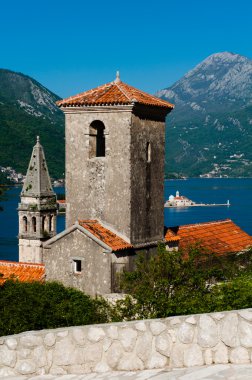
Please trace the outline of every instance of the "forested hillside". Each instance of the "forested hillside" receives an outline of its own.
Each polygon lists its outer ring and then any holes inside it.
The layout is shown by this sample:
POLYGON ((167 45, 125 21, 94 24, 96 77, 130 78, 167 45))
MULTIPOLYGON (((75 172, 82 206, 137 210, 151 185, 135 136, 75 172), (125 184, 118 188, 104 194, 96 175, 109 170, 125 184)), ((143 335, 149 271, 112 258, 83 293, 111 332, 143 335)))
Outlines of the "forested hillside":
POLYGON ((64 117, 62 113, 54 103, 60 98, 31 78, 22 74, 0 69, 0 166, 11 166, 15 169, 25 174, 27 169, 33 145, 36 143, 36 136, 39 135, 41 142, 44 147, 47 161, 51 176, 56 177, 62 177, 64 172, 64 117))

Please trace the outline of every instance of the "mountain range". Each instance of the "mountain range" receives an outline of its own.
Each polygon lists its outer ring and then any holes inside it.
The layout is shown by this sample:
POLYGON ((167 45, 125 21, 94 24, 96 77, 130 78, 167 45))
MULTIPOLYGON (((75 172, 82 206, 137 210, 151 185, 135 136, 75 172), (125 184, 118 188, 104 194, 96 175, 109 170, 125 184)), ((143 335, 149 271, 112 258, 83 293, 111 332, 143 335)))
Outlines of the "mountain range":
MULTIPOLYGON (((166 175, 171 176, 252 176, 252 60, 237 54, 224 52, 211 55, 203 61, 170 87, 158 91, 155 95, 175 104, 175 109, 167 116, 166 141, 166 175)), ((63 176, 64 168, 64 115, 54 103, 60 98, 29 76, 8 70, 0 69, 0 166, 11 166, 25 175, 27 168, 32 148, 38 134, 45 149, 50 174, 54 177, 58 178, 63 176)))
POLYGON ((175 104, 175 110, 167 117, 166 140, 166 172, 173 173, 180 173, 186 176, 252 176, 252 60, 237 54, 224 52, 211 55, 169 88, 158 91, 156 95, 175 104))
POLYGON ((58 178, 63 176, 64 168, 64 117, 62 113, 54 103, 60 98, 30 77, 25 75, 8 70, 0 69, 0 166, 6 167, 10 166, 21 173, 25 174, 28 166, 31 152, 33 146, 36 142, 36 136, 39 135, 41 142, 45 148, 47 161, 51 175, 58 178))

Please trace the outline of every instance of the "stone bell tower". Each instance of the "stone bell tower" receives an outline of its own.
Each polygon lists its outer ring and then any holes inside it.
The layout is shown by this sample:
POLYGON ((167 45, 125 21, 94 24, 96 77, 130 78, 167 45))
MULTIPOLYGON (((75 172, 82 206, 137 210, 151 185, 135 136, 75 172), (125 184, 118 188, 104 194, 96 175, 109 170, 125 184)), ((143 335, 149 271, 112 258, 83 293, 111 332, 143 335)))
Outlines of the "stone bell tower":
POLYGON ((165 117, 173 109, 173 105, 161 99, 143 92, 121 81, 118 74, 114 81, 77 95, 60 101, 57 104, 65 114, 66 126, 66 191, 67 211, 66 222, 68 228, 79 219, 98 219, 109 228, 119 233, 136 247, 140 245, 156 242, 164 238, 164 199, 165 117))
POLYGON ((40 143, 38 136, 37 138, 37 142, 33 149, 26 177, 21 194, 21 202, 18 207, 19 221, 19 262, 25 262, 42 263, 42 249, 43 242, 54 236, 56 233, 56 214, 57 210, 56 195, 53 191, 44 154, 43 148, 40 143))

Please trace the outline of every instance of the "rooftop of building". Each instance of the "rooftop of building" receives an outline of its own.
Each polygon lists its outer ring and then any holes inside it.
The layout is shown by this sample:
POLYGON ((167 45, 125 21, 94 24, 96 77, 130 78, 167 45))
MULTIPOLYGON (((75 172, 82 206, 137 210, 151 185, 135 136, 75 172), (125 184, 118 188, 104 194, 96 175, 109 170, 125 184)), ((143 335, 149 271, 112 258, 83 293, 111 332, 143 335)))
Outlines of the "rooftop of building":
POLYGON ((45 275, 45 267, 43 264, 39 264, 19 262, 14 262, 10 261, 0 260, 0 284, 4 283, 7 280, 18 280, 21 282, 44 281, 45 275))
POLYGON ((205 223, 191 224, 168 228, 165 237, 167 241, 172 234, 180 238, 179 245, 180 248, 185 249, 196 244, 198 244, 206 249, 210 253, 215 253, 219 255, 244 251, 252 246, 252 237, 235 224, 232 220, 226 218, 226 220, 207 222, 205 223))
POLYGON ((53 191, 51 182, 47 166, 45 157, 44 150, 40 142, 39 136, 37 136, 37 142, 33 148, 28 169, 22 190, 21 196, 33 197, 48 196, 54 196, 55 194, 53 191))
POLYGON ((132 245, 121 237, 116 234, 104 226, 96 220, 79 220, 79 223, 81 227, 82 227, 91 233, 102 242, 104 243, 111 248, 114 252, 117 251, 128 249, 132 249, 134 245, 132 245))
POLYGON ((168 242, 177 242, 175 241, 179 242, 180 240, 180 236, 176 235, 178 234, 170 228, 168 228, 167 230, 166 228, 165 235, 165 240, 168 242))
POLYGON ((105 84, 98 87, 65 99, 58 101, 57 104, 60 107, 94 106, 111 105, 125 105, 136 104, 134 103, 150 106, 166 108, 170 109, 170 110, 174 108, 174 105, 166 101, 144 92, 133 87, 121 81, 117 72, 117 76, 116 80, 105 84))

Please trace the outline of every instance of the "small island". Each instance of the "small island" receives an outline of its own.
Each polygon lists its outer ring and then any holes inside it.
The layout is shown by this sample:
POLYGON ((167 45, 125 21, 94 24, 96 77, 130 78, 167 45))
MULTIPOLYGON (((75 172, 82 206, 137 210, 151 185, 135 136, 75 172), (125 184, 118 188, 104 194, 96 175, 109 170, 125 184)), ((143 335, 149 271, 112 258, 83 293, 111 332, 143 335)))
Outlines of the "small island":
POLYGON ((206 207, 221 206, 225 206, 229 207, 230 205, 229 199, 228 201, 227 199, 227 203, 219 204, 214 203, 212 204, 201 203, 197 203, 184 196, 179 195, 179 191, 176 191, 176 196, 170 195, 168 200, 165 202, 164 207, 172 208, 191 207, 206 207))

